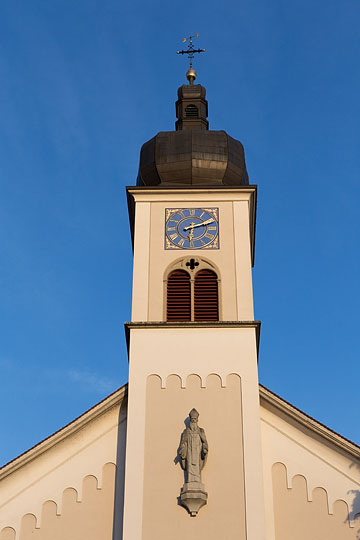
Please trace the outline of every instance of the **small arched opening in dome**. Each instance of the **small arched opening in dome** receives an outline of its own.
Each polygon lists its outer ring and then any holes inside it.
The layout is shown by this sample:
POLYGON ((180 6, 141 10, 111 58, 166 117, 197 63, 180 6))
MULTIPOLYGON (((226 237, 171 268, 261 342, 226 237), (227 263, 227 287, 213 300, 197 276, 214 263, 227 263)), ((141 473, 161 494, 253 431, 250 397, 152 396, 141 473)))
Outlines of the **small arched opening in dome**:
POLYGON ((189 104, 185 109, 185 117, 188 118, 198 118, 199 116, 199 111, 196 105, 192 104, 189 104))

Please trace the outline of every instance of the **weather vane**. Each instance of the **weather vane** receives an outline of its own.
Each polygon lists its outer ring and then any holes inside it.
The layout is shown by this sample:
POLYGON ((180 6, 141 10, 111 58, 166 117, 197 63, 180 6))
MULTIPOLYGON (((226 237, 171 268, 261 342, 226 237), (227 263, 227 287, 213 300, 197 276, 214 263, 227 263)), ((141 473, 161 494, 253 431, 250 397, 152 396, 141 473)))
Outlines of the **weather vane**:
POLYGON ((186 74, 190 84, 193 84, 193 82, 196 78, 196 73, 194 69, 193 68, 192 62, 194 58, 194 54, 196 53, 200 53, 205 52, 205 49, 195 49, 193 45, 193 38, 199 37, 198 33, 193 36, 191 36, 183 38, 183 43, 186 43, 186 41, 189 41, 188 45, 188 49, 186 50, 177 51, 177 54, 181 54, 182 55, 187 53, 190 65, 189 69, 186 74))

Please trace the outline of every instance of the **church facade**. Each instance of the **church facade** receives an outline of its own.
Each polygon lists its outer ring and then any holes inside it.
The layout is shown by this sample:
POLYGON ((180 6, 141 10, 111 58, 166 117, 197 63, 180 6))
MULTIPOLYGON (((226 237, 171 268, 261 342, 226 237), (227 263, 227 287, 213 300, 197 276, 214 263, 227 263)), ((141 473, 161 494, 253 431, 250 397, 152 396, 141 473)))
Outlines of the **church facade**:
POLYGON ((260 322, 254 319, 251 269, 254 258, 257 186, 249 184, 243 146, 224 131, 209 131, 205 88, 195 83, 191 74, 188 85, 181 86, 178 91, 176 131, 159 133, 142 147, 137 185, 127 188, 130 223, 134 252, 132 321, 125 324, 129 361, 129 383, 69 424, 0 469, 0 540, 174 540, 193 539, 219 540, 355 540, 360 538, 360 447, 311 418, 258 383, 258 353, 260 322))

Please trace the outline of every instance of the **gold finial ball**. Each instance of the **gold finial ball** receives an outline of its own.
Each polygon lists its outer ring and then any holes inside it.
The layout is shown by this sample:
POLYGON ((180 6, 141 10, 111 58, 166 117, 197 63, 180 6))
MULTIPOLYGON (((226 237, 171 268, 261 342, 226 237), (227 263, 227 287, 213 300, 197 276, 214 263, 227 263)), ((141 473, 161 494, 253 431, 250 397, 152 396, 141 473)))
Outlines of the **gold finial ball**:
POLYGON ((196 74, 195 70, 192 67, 187 71, 186 75, 187 79, 191 85, 193 82, 196 78, 196 74))

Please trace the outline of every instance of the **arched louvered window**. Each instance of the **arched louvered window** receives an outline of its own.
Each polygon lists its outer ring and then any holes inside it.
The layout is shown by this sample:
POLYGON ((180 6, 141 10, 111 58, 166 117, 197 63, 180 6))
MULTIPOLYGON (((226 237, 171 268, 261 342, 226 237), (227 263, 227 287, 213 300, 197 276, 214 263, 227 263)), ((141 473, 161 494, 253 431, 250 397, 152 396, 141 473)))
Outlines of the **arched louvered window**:
POLYGON ((185 109, 185 117, 190 118, 198 118, 199 113, 198 112, 198 108, 195 106, 197 105, 189 104, 185 109))
POLYGON ((218 298, 218 282, 217 275, 211 270, 204 269, 197 272, 195 276, 194 291, 194 321, 216 321, 219 319, 218 298))
POLYGON ((175 270, 169 274, 167 281, 167 321, 191 321, 191 292, 190 275, 185 270, 175 270))

